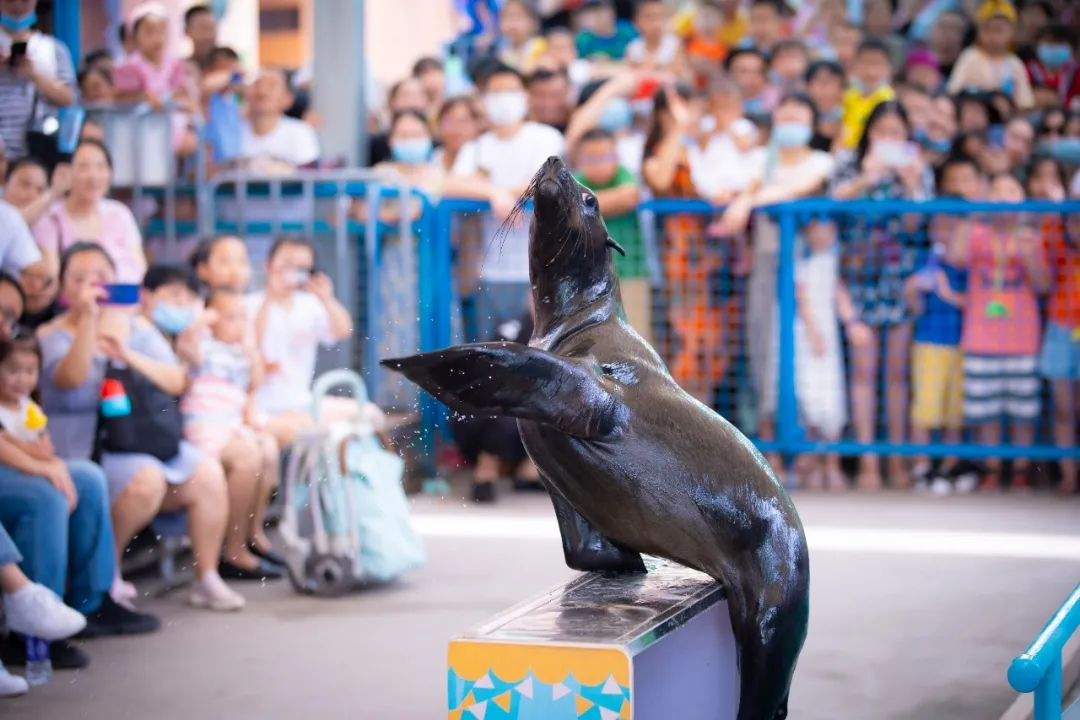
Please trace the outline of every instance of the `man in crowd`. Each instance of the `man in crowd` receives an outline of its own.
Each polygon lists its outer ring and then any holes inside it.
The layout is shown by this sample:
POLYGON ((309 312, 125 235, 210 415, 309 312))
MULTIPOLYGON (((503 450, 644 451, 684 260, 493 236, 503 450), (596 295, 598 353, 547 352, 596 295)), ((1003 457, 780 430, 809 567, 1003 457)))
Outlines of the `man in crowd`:
POLYGON ((212 54, 216 45, 217 35, 216 21, 211 6, 203 4, 196 4, 187 9, 184 15, 184 30, 192 45, 192 51, 191 58, 200 68, 205 70, 213 60, 212 54))

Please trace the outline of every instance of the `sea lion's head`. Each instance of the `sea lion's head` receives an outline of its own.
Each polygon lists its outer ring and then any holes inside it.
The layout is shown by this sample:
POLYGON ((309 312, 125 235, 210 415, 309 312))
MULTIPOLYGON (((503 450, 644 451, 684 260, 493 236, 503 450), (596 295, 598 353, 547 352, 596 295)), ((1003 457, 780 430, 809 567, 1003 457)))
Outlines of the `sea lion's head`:
POLYGON ((560 158, 553 156, 547 160, 534 177, 521 202, 532 198, 534 209, 530 233, 530 274, 538 318, 543 312, 555 313, 595 301, 606 294, 617 294, 617 280, 611 252, 615 251, 625 254, 621 247, 611 239, 602 217, 596 196, 593 192, 577 182, 560 158))

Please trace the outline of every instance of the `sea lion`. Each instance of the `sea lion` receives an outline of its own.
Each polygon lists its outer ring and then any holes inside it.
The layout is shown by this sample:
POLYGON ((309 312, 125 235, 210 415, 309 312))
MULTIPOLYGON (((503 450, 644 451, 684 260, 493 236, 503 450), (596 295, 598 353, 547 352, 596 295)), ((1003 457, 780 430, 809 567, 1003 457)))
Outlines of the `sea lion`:
POLYGON ((809 562, 804 532, 795 507, 760 452, 734 426, 679 388, 654 350, 625 321, 611 250, 621 250, 609 237, 594 194, 576 182, 559 158, 551 157, 538 172, 526 194, 534 203, 529 252, 536 321, 529 345, 482 342, 381 362, 384 367, 401 373, 458 413, 515 417, 525 446, 552 498, 568 566, 581 571, 644 572, 641 554, 663 557, 709 574, 725 586, 740 668, 739 720, 777 720, 786 717, 790 682, 806 634, 808 618, 809 562))

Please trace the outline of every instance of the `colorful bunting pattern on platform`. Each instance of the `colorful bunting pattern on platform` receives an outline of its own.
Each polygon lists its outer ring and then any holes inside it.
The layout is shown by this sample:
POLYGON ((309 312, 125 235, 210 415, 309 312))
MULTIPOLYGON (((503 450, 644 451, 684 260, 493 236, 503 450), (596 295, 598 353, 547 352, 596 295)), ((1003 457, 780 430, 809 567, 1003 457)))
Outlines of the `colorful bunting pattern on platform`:
POLYGON ((449 670, 448 675, 449 720, 629 720, 631 712, 630 689, 621 685, 610 675, 603 684, 584 686, 569 673, 561 682, 550 684, 542 682, 530 672, 524 679, 514 682, 503 681, 489 671, 475 681, 462 679, 454 670, 449 670))

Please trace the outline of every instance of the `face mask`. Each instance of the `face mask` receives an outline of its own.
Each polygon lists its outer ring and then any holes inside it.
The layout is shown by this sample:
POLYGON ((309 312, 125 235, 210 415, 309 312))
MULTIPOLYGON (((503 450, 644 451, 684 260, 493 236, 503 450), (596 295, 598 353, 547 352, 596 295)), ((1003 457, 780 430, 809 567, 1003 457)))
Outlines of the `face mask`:
POLYGON ((508 126, 521 122, 527 115, 527 95, 523 92, 512 91, 510 92, 499 92, 488 94, 485 100, 485 108, 489 121, 495 126, 508 126))
POLYGON ((837 60, 838 56, 836 50, 830 45, 825 45, 818 48, 818 57, 820 60, 831 61, 837 60))
POLYGON ((31 28, 37 23, 37 17, 36 12, 32 11, 23 17, 16 17, 8 15, 0 15, 0 27, 12 33, 22 32, 31 28))
POLYGON ((418 138, 407 140, 403 140, 391 143, 391 153, 394 160, 401 163, 412 165, 426 163, 430 157, 432 150, 432 140, 428 138, 418 138))
POLYGON ((880 83, 868 85, 858 78, 851 78, 850 83, 852 88, 856 90, 860 94, 864 96, 869 96, 883 85, 880 83))
POLYGON ((598 121, 598 126, 606 131, 614 133, 624 129, 630 125, 632 121, 632 112, 629 103, 623 98, 616 98, 611 101, 605 107, 598 121))
POLYGON ((1037 55, 1039 60, 1043 65, 1052 70, 1056 70, 1060 68, 1071 59, 1072 53, 1069 47, 1064 45, 1039 45, 1037 49, 1037 55))
POLYGON ((155 326, 167 335, 176 335, 183 331, 191 325, 194 319, 193 309, 180 307, 164 303, 156 303, 151 319, 155 326))
POLYGON ((288 278, 291 285, 298 289, 303 287, 308 283, 311 278, 311 273, 301 270, 293 270, 288 274, 288 278))
POLYGON ((700 131, 704 134, 710 134, 716 130, 717 124, 716 117, 710 114, 702 117, 699 124, 700 131))
POLYGON ((764 100, 761 98, 751 98, 744 101, 744 110, 746 114, 751 114, 755 115, 765 113, 766 109, 764 105, 764 100))
POLYGON ((810 126, 802 123, 792 123, 779 123, 774 126, 772 133, 772 139, 778 147, 785 148, 798 147, 807 145, 811 139, 812 135, 812 131, 810 126))

